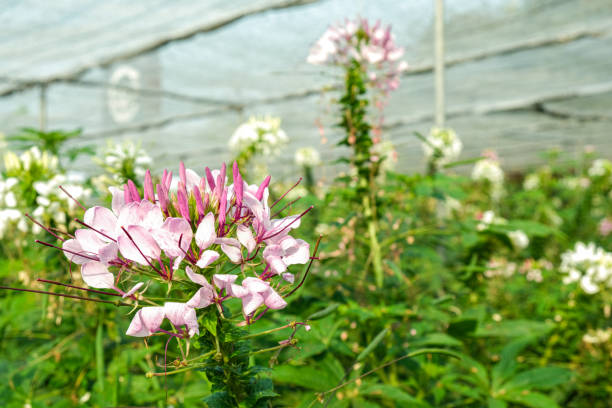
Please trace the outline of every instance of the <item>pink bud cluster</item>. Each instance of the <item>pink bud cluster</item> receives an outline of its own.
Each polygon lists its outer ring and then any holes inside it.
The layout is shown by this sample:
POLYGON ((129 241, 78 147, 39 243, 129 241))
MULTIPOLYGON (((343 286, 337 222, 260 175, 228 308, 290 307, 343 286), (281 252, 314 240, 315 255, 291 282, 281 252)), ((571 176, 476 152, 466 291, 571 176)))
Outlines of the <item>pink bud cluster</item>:
POLYGON ((366 19, 346 20, 343 24, 331 25, 311 49, 307 61, 312 64, 319 65, 336 65, 348 68, 352 61, 357 61, 366 69, 368 78, 374 86, 385 92, 395 90, 399 85, 400 74, 408 68, 407 63, 400 60, 404 52, 403 48, 396 46, 394 37, 391 33, 391 26, 383 28, 378 20, 373 26, 366 19))
POLYGON ((219 170, 206 169, 203 177, 181 164, 178 179, 173 183, 172 172, 164 171, 158 184, 154 184, 150 171, 145 172, 143 196, 131 180, 121 189, 111 187, 112 201, 111 208, 96 206, 86 210, 82 224, 84 228, 76 231, 73 239, 65 240, 62 249, 70 261, 81 265, 81 276, 89 287, 109 289, 136 300, 146 300, 139 291, 145 283, 152 281, 172 282, 183 269, 188 280, 178 280, 194 291, 185 302, 166 302, 161 306, 150 300, 151 305, 138 309, 127 331, 128 335, 141 337, 148 336, 160 331, 170 333, 160 328, 166 318, 179 330, 178 336, 192 336, 199 333, 196 310, 234 298, 241 299, 243 313, 247 322, 252 321, 255 311, 264 305, 266 309, 282 309, 288 304, 280 293, 288 286, 282 282, 294 283, 294 275, 287 270, 293 264, 305 264, 311 259, 309 244, 302 240, 293 238, 289 233, 300 225, 300 219, 309 209, 301 214, 275 219, 268 202, 269 175, 260 185, 248 185, 241 177, 237 164, 232 167, 233 184, 228 184, 225 165, 219 170), (119 287, 126 281, 141 281, 128 290, 119 287), (238 273, 217 273, 230 263, 237 266, 229 269, 238 273))

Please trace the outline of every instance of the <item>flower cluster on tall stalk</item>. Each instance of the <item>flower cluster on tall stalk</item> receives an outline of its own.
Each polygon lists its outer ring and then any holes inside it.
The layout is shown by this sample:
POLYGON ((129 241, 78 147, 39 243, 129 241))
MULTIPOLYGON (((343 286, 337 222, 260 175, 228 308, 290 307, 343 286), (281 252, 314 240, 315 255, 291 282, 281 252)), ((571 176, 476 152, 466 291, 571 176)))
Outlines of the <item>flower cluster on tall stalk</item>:
POLYGON ((247 171, 246 178, 262 176, 268 172, 266 161, 258 160, 263 158, 267 159, 272 156, 278 156, 283 146, 287 144, 288 140, 287 134, 281 127, 281 119, 276 117, 266 116, 264 117, 250 117, 249 120, 239 126, 232 135, 228 143, 230 149, 235 155, 235 159, 243 172, 247 171))
POLYGON ((206 169, 203 177, 181 164, 178 179, 174 184, 172 172, 164 171, 156 183, 147 169, 141 191, 131 179, 121 188, 111 188, 112 208, 97 206, 86 209, 82 218, 76 221, 83 227, 72 233, 46 230, 61 242, 61 247, 41 241, 36 242, 61 250, 71 262, 80 266, 82 280, 89 288, 50 281, 45 282, 86 291, 91 296, 116 296, 117 300, 77 297, 83 299, 131 307, 133 314, 126 335, 137 337, 166 339, 166 353, 171 340, 176 340, 181 357, 169 365, 164 359, 163 371, 148 376, 171 374, 196 369, 203 369, 213 386, 212 401, 237 406, 240 402, 252 407, 262 398, 272 395, 269 381, 256 377, 257 369, 250 366, 249 355, 279 349, 296 344, 294 336, 299 327, 311 328, 305 323, 295 321, 265 333, 289 328, 293 330, 288 339, 269 349, 251 351, 247 339, 264 333, 249 334, 242 328, 253 324, 271 310, 287 307, 287 298, 303 284, 313 259, 309 243, 291 236, 311 207, 297 215, 279 216, 284 209, 275 209, 278 202, 268 205, 269 175, 260 185, 248 185, 241 176, 236 162, 233 167, 230 185, 225 165, 219 170, 206 169), (297 282, 292 265, 309 265, 297 282), (189 357, 193 348, 199 349, 195 357, 189 357), (261 392, 267 387, 271 393, 261 392), (239 304, 241 313, 235 313, 239 304))
POLYGON ((368 116, 368 109, 372 102, 381 110, 384 106, 384 100, 392 90, 398 89, 400 74, 407 69, 406 63, 400 60, 404 50, 396 45, 390 27, 383 27, 379 22, 372 24, 365 19, 358 19, 331 26, 327 30, 311 49, 307 61, 312 64, 338 66, 344 71, 344 85, 338 102, 341 120, 337 125, 344 130, 344 136, 338 144, 348 146, 352 151, 349 163, 356 171, 357 184, 356 189, 367 225, 372 263, 377 286, 382 286, 383 277, 382 262, 382 255, 377 235, 376 193, 376 178, 380 171, 380 158, 373 151, 373 147, 380 142, 380 122, 373 126, 371 117, 368 116))
POLYGON ((456 160, 462 151, 463 145, 455 131, 449 128, 441 128, 433 127, 426 138, 423 139, 422 146, 428 165, 428 172, 431 174, 438 172, 443 166, 456 160))
MULTIPOLYGON (((46 224, 53 228, 61 228, 65 230, 71 223, 72 218, 76 215, 79 208, 62 190, 79 200, 86 200, 91 194, 91 189, 82 185, 85 178, 79 173, 67 173, 60 167, 58 157, 47 151, 42 151, 37 147, 32 147, 19 155, 9 151, 4 156, 4 170, 0 175, 0 240, 6 240, 2 244, 13 249, 26 247, 25 233, 39 234, 42 230, 38 224, 28 224, 26 216, 32 217, 40 223, 46 224)), ((6 250, 7 256, 13 252, 6 250)))

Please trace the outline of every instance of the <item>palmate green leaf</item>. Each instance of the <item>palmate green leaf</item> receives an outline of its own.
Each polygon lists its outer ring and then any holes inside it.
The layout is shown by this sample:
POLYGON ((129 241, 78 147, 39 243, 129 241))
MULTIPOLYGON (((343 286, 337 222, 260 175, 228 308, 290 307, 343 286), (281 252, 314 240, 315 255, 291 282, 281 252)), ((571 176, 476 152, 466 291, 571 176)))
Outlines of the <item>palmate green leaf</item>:
POLYGON ((500 360, 498 364, 496 364, 491 373, 492 379, 492 387, 494 390, 499 389, 500 384, 501 384, 514 374, 517 366, 516 359, 518 355, 524 348, 535 340, 535 337, 529 336, 530 337, 521 338, 510 342, 503 348, 500 354, 500 360))
POLYGON ((518 391, 504 394, 503 396, 499 396, 499 398, 503 398, 504 400, 532 408, 559 408, 559 406, 554 400, 547 396, 543 394, 535 392, 525 390, 523 391, 518 391))
POLYGON ((415 345, 420 346, 441 346, 456 347, 460 347, 464 344, 461 341, 453 337, 443 333, 432 333, 427 335, 421 340, 416 342, 415 345))
POLYGON ((487 407, 490 408, 505 408, 508 406, 506 402, 497 398, 489 397, 487 401, 487 407))
POLYGON ((385 337, 388 332, 388 328, 384 328, 383 330, 379 332, 376 336, 361 353, 357 356, 356 360, 357 362, 361 361, 367 357, 380 343, 385 337))
POLYGON ((517 390, 537 388, 538 389, 548 389, 564 383, 570 380, 573 374, 571 370, 560 367, 540 367, 521 372, 512 378, 501 387, 507 390, 513 389, 517 390))
POLYGON ((375 397, 380 399, 393 401, 399 404, 399 406, 429 407, 429 405, 394 386, 383 384, 368 384, 359 388, 360 394, 375 397))
POLYGON ((307 317, 306 320, 311 320, 309 321, 321 319, 333 313, 337 310, 340 305, 339 303, 332 303, 332 304, 323 309, 316 312, 307 317))
POLYGON ((216 392, 205 398, 204 397, 204 401, 209 408, 234 408, 235 404, 232 399, 226 391, 219 391, 221 392, 216 392))
POLYGON ((490 322, 478 328, 474 334, 477 337, 526 337, 543 335, 552 329, 553 325, 552 323, 548 323, 529 320, 508 320, 500 322, 490 322))

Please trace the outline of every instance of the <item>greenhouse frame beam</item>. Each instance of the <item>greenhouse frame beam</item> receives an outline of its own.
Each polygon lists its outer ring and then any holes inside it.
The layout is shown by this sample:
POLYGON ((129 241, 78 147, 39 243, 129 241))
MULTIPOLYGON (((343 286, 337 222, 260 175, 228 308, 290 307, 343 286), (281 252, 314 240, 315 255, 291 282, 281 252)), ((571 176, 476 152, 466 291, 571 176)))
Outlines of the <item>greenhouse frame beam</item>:
POLYGON ((33 79, 16 80, 5 77, 0 79, 9 82, 13 82, 17 85, 0 92, 0 97, 23 91, 36 86, 52 84, 52 83, 73 80, 84 74, 88 71, 95 68, 108 66, 120 61, 136 57, 161 48, 170 43, 189 39, 199 34, 213 31, 236 22, 244 18, 266 12, 300 6, 315 3, 322 0, 285 0, 278 3, 271 5, 256 7, 238 12, 235 14, 219 20, 177 32, 150 42, 134 50, 128 50, 81 66, 71 71, 56 75, 54 75, 42 80, 33 79))

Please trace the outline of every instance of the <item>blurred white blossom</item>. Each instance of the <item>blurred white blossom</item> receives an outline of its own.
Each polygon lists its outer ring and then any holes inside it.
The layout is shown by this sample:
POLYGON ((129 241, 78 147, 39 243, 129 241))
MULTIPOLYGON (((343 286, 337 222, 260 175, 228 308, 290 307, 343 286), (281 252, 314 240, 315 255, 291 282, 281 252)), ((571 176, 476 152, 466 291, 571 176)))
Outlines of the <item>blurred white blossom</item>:
POLYGON ((438 168, 456 160, 459 156, 462 150, 463 144, 455 132, 451 129, 433 127, 426 139, 422 144, 422 148, 424 152, 427 161, 432 164, 435 168, 438 168))
POLYGON ((612 253, 607 252, 602 248, 597 246, 593 243, 585 244, 579 241, 572 250, 567 251, 561 255, 561 259, 560 272, 566 275, 563 279, 564 284, 568 284, 578 282, 583 291, 588 294, 593 294, 599 292, 602 286, 612 287, 612 253))

